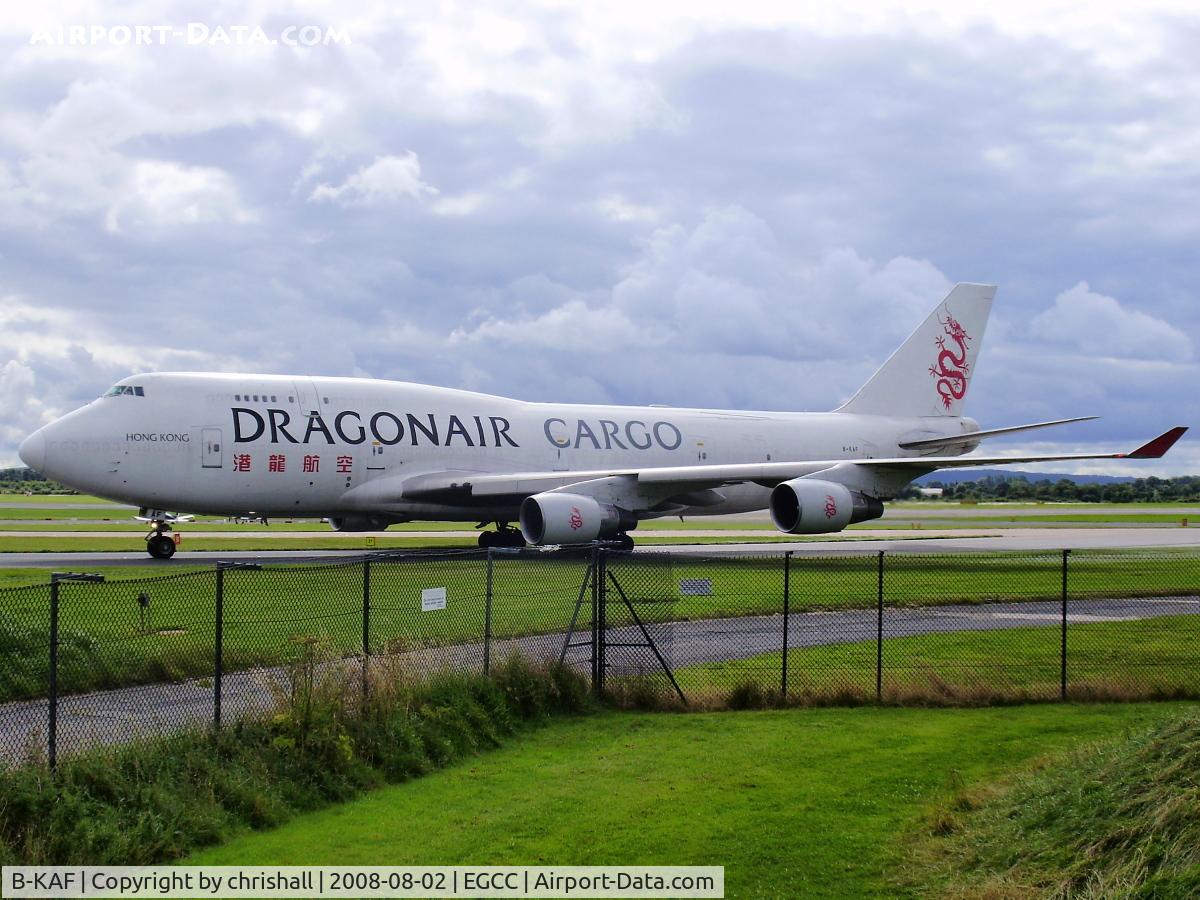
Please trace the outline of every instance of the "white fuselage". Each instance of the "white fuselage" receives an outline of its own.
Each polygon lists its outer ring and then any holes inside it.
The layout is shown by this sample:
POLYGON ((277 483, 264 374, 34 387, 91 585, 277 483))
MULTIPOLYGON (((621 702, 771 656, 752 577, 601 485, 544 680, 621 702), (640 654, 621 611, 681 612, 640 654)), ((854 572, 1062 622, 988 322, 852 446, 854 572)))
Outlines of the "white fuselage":
MULTIPOLYGON (((515 520, 518 508, 511 503, 489 506, 404 501, 397 491, 383 506, 367 485, 384 478, 394 482, 434 472, 493 473, 707 465, 813 459, 840 460, 920 456, 897 446, 899 442, 977 429, 974 421, 954 416, 902 417, 840 413, 789 413, 536 403, 431 386, 364 379, 184 373, 133 375, 105 396, 43 428, 21 447, 27 462, 50 477, 97 495, 154 509, 220 514, 332 516, 380 514, 397 519, 515 520)), ((722 488, 723 502, 690 509, 691 514, 717 514, 766 508, 770 489, 747 482, 722 488)))

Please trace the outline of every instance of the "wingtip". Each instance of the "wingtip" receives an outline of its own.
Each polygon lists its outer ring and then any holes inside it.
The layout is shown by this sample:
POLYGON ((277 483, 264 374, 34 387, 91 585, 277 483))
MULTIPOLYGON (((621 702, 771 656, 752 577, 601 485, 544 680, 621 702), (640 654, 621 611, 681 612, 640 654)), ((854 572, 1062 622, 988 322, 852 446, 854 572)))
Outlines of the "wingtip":
POLYGON ((1176 426, 1127 454, 1126 458, 1138 459, 1159 458, 1166 454, 1171 448, 1188 429, 1184 426, 1176 426))

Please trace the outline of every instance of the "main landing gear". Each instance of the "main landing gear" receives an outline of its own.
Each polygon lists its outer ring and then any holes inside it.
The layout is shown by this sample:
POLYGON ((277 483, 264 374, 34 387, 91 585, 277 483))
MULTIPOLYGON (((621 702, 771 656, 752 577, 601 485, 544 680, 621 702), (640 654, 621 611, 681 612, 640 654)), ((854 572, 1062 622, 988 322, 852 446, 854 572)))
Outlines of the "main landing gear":
POLYGON ((169 533, 173 530, 168 523, 162 520, 153 522, 151 529, 145 538, 148 552, 155 559, 170 559, 176 551, 177 546, 174 537, 169 533))
MULTIPOLYGON (((521 531, 510 527, 507 522, 502 523, 497 522, 497 531, 481 531, 478 538, 478 546, 485 549, 490 548, 522 548, 527 545, 521 531)), ((481 527, 487 523, 481 523, 481 527)))

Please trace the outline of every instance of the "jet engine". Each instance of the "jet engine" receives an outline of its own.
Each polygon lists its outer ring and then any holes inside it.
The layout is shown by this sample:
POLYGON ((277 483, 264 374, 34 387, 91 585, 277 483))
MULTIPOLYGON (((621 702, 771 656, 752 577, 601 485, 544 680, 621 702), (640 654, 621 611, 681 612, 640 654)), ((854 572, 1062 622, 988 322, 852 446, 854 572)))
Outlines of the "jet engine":
POLYGON ((381 531, 386 529, 389 525, 393 524, 398 520, 385 518, 365 516, 348 516, 346 517, 330 517, 328 521, 332 529, 336 532, 352 532, 381 531))
POLYGON ((632 513, 618 507, 602 504, 589 497, 568 493, 547 492, 526 497, 521 506, 519 517, 520 529, 526 541, 533 545, 583 543, 602 538, 612 537, 637 527, 637 517, 632 513))
POLYGON ((882 501, 849 489, 842 484, 806 478, 799 478, 779 483, 772 492, 769 505, 772 521, 778 530, 792 534, 817 534, 841 531, 849 524, 880 517, 883 513, 882 501))

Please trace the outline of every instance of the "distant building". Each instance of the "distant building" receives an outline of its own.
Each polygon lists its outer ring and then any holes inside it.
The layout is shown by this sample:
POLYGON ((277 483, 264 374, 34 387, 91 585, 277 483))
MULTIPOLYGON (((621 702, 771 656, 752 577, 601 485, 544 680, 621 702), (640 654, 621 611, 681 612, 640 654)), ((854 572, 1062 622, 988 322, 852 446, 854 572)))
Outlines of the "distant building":
POLYGON ((922 497, 939 497, 943 495, 944 488, 939 487, 922 487, 917 489, 922 497))

